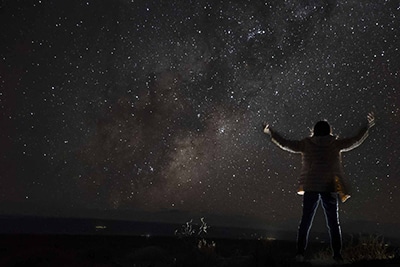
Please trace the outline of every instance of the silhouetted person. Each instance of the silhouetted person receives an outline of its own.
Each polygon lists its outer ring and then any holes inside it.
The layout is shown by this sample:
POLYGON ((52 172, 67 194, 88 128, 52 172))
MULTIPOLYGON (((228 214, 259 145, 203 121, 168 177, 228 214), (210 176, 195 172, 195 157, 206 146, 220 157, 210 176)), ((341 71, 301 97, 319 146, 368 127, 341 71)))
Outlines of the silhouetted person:
POLYGON ((367 115, 368 124, 360 130, 358 134, 350 138, 340 139, 332 134, 330 125, 325 121, 320 121, 315 124, 312 135, 299 141, 287 140, 270 128, 268 124, 266 124, 263 132, 271 136, 271 140, 281 148, 290 152, 302 154, 302 167, 299 182, 298 194, 303 195, 303 212, 300 224, 298 230, 296 260, 304 260, 304 255, 308 240, 308 236, 318 204, 321 202, 325 215, 333 252, 333 258, 337 261, 343 261, 341 254, 342 240, 338 214, 338 195, 342 202, 346 201, 350 196, 343 181, 343 169, 341 159, 341 152, 348 151, 357 147, 367 138, 369 129, 375 124, 374 114, 371 113, 367 115))

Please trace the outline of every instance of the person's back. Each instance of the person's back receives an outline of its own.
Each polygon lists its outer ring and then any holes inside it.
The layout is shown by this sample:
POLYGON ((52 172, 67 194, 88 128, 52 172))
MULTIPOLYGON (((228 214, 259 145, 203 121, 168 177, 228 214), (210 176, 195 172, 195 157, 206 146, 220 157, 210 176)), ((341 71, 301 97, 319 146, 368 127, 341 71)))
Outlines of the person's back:
POLYGON ((304 146, 302 153, 302 168, 299 183, 303 186, 303 190, 308 191, 317 191, 321 192, 325 191, 334 192, 334 190, 332 182, 335 176, 341 176, 342 169, 341 166, 341 159, 340 150, 337 145, 337 140, 335 136, 329 135, 325 136, 315 136, 309 137, 303 140, 304 146))

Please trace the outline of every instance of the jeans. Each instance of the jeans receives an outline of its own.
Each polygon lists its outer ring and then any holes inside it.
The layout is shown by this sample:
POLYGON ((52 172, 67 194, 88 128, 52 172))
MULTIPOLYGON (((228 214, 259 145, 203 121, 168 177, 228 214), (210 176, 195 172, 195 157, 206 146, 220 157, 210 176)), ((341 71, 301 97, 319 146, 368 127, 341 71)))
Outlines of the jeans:
POLYGON ((342 244, 341 229, 340 229, 338 213, 338 202, 337 193, 321 192, 305 192, 303 198, 303 213, 299 227, 298 231, 297 244, 297 254, 304 254, 305 250, 307 246, 309 233, 316 210, 320 201, 322 205, 324 211, 327 225, 329 231, 332 250, 334 255, 340 255, 342 244))

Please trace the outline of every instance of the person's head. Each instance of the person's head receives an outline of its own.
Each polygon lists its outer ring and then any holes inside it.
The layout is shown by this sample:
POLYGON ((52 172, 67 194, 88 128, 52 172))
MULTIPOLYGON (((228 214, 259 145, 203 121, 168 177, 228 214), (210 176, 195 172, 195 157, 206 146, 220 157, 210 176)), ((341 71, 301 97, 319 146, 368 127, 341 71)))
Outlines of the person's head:
POLYGON ((318 121, 315 125, 313 131, 313 136, 323 136, 330 135, 331 133, 331 127, 327 121, 318 121))

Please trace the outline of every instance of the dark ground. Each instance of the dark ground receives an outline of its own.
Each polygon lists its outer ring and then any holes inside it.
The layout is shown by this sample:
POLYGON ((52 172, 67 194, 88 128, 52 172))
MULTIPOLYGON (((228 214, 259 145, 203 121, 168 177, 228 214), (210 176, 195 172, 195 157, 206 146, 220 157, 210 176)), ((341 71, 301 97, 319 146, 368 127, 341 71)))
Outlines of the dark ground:
MULTIPOLYGON (((293 258, 295 247, 295 242, 271 240, 249 240, 215 239, 215 248, 211 244, 211 240, 207 239, 207 244, 201 248, 198 247, 198 238, 179 239, 175 237, 148 237, 126 236, 92 235, 14 235, 0 235, 0 267, 12 266, 16 267, 31 266, 122 266, 208 266, 334 266, 335 262, 325 261, 318 261, 310 259, 303 263, 295 262, 293 258)), ((397 258, 389 261, 373 261, 341 264, 351 266, 400 266, 400 262, 397 258)), ((310 244, 309 253, 313 254, 320 249, 320 244, 310 244)))

